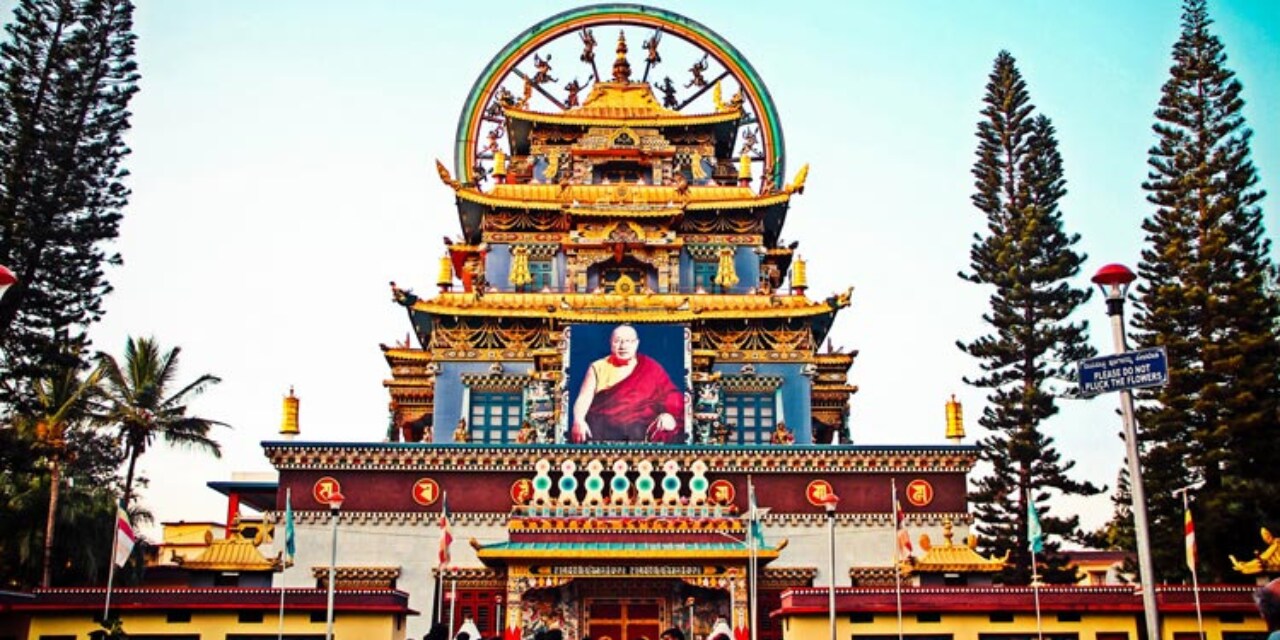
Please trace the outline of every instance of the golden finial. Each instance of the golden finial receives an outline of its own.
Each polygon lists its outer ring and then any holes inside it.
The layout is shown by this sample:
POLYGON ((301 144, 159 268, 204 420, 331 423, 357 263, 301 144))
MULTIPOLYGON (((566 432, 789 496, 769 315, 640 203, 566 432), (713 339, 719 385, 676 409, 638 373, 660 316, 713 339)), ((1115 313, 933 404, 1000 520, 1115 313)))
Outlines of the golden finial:
POLYGON ((625 83, 630 81, 631 68, 626 55, 628 51, 625 39, 625 34, 620 30, 618 39, 616 59, 613 66, 613 82, 625 83))
POLYGON ((807 270, 805 261, 797 257, 794 262, 792 269, 791 280, 791 288, 801 290, 807 288, 807 270))
POLYGON ((289 395, 283 399, 283 417, 281 426, 279 432, 284 438, 290 440, 300 433, 299 422, 299 410, 300 400, 295 396, 293 387, 291 386, 289 391, 289 395))
POLYGON ((460 188, 460 183, 453 178, 442 162, 437 159, 436 162, 436 166, 438 174, 442 182, 447 185, 456 190, 460 188))
POLYGON ((448 253, 440 258, 439 269, 437 284, 442 290, 446 290, 452 285, 453 275, 452 273, 453 269, 452 262, 448 253))
POLYGON ((740 158, 739 163, 738 180, 745 180, 749 183, 751 176, 751 164, 752 162, 749 154, 743 153, 740 158))
POLYGON ((944 519, 943 524, 943 536, 946 542, 946 546, 949 547, 953 546, 953 523, 950 517, 944 519))
POLYGON ((786 193, 803 193, 808 171, 809 171, 809 164, 805 163, 800 169, 792 183, 786 187, 786 193))
POLYGON ((963 410, 962 405, 953 393, 950 400, 946 404, 946 438, 957 444, 965 437, 963 418, 963 410))

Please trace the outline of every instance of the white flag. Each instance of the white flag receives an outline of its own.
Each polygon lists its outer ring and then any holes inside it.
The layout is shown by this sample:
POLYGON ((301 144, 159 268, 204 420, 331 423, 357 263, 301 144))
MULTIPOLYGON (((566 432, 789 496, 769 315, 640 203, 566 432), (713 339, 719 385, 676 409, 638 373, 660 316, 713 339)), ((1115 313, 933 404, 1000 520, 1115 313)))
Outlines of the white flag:
POLYGON ((115 562, 118 567, 125 567, 130 557, 136 541, 136 534, 129 520, 128 514, 122 507, 118 506, 116 527, 114 557, 115 562))

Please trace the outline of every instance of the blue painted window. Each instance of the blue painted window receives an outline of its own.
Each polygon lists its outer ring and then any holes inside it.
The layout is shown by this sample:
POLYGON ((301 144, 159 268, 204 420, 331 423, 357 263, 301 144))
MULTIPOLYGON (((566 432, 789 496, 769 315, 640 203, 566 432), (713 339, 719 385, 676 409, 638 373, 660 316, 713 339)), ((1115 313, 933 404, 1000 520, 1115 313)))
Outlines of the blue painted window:
POLYGON ((470 417, 468 423, 470 431, 470 441, 474 443, 497 444, 513 442, 520 426, 522 405, 520 392, 476 392, 472 391, 470 417))
POLYGON ((693 261, 693 286, 695 290, 700 288, 704 291, 709 293, 715 290, 714 280, 717 272, 718 263, 713 261, 693 261))
POLYGON ((545 288, 554 291, 559 288, 553 280, 552 261, 548 260, 530 260, 528 265, 532 280, 529 286, 529 290, 535 292, 540 291, 545 288))
POLYGON ((746 445, 767 444, 776 425, 776 417, 773 393, 728 393, 724 399, 724 412, 726 421, 733 425, 734 432, 733 439, 736 443, 746 445))

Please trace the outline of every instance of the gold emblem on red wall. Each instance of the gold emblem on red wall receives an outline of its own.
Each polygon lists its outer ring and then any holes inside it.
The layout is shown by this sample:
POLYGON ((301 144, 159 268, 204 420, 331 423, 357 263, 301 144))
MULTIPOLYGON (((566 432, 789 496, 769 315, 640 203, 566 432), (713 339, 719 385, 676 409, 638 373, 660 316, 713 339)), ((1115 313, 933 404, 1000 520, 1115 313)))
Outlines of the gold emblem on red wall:
POLYGON ((340 484, 334 477, 325 476, 316 481, 313 487, 313 499, 317 502, 325 506, 329 506, 331 497, 335 495, 341 495, 341 489, 340 484))
POLYGON ((512 483, 510 490, 510 497, 513 503, 517 505, 522 505, 527 504, 532 497, 533 493, 533 482, 527 478, 521 478, 512 483))
POLYGON ((834 493, 832 485, 827 480, 814 480, 807 485, 806 492, 806 498, 813 506, 825 506, 827 502, 834 493))
POLYGON ((917 507, 924 507, 930 504, 934 497, 934 489, 930 483, 922 479, 916 479, 908 483, 905 489, 906 499, 913 505, 917 507))
POLYGON ((708 490, 708 496, 710 501, 716 504, 723 505, 731 504, 734 500, 736 492, 733 484, 727 480, 720 479, 711 483, 708 490))
POLYGON ((421 478, 414 483, 412 490, 412 496, 415 502, 423 506, 429 506, 435 503, 439 498, 441 492, 438 483, 432 479, 428 478, 421 478))

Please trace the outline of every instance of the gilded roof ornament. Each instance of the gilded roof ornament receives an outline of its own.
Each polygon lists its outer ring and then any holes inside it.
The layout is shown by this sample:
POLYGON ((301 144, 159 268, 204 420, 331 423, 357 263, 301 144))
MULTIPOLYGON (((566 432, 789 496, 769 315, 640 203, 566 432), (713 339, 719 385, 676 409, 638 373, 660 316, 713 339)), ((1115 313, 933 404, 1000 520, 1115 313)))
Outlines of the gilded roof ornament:
POLYGON ((619 83, 626 83, 630 82, 630 78, 631 70, 627 55, 628 50, 625 39, 625 34, 620 30, 619 34, 615 61, 613 65, 613 81, 619 83))
POLYGON ((1276 538, 1265 526, 1261 531, 1261 538, 1267 546, 1262 552, 1255 552, 1255 558, 1243 562, 1238 560, 1233 556, 1229 556, 1234 569, 1238 572, 1245 575, 1272 575, 1280 573, 1280 538, 1276 538))
POLYGON ((807 163, 801 167, 792 183, 786 186, 784 190, 787 193, 797 193, 802 194, 804 190, 806 180, 809 169, 809 164, 807 163))
POLYGON ((461 186, 460 182, 453 178, 447 168, 443 165, 441 161, 437 159, 435 163, 439 177, 444 184, 457 191, 461 186))

